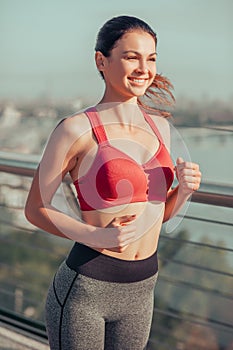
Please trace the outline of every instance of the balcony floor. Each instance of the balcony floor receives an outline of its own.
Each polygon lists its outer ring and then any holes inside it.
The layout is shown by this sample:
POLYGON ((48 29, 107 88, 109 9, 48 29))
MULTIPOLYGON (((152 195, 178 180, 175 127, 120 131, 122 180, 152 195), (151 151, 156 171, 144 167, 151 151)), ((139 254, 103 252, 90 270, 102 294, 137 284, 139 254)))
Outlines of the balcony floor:
POLYGON ((0 323, 0 350, 39 350, 37 349, 44 350, 49 350, 49 346, 46 344, 37 340, 31 338, 23 334, 18 333, 11 329, 7 328, 6 328, 4 324, 0 323))

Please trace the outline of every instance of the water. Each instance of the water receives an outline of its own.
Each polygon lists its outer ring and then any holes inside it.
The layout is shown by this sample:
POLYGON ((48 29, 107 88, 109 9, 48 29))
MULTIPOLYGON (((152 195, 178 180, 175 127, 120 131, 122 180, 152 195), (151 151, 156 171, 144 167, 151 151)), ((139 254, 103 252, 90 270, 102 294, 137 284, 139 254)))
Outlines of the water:
MULTIPOLYGON (((190 160, 199 164, 202 175, 202 183, 222 184, 229 186, 227 194, 233 194, 233 163, 232 159, 233 143, 233 133, 228 131, 213 130, 201 128, 181 128, 174 130, 172 127, 171 153, 174 160, 180 155, 185 159, 190 160)), ((219 241, 222 241, 221 245, 233 249, 233 240, 232 229, 233 221, 232 208, 221 207, 196 203, 190 203, 189 201, 183 214, 209 220, 218 221, 228 223, 228 225, 225 225, 200 221, 175 218, 169 222, 171 233, 174 236, 179 230, 183 229, 189 232, 191 240, 196 241, 201 241, 208 238, 212 244, 219 245, 219 241), (176 229, 173 228, 177 225, 176 229)), ((230 263, 233 267, 233 254, 229 252, 227 255, 230 263)))
MULTIPOLYGON (((192 161, 197 163, 200 165, 200 169, 202 173, 202 181, 207 182, 233 185, 233 159, 232 155, 233 147, 233 132, 213 130, 201 128, 178 128, 179 135, 184 141, 186 145, 192 161)), ((173 134, 172 139, 172 144, 175 149, 176 142, 173 134)), ((175 154, 179 151, 172 150, 175 154)))

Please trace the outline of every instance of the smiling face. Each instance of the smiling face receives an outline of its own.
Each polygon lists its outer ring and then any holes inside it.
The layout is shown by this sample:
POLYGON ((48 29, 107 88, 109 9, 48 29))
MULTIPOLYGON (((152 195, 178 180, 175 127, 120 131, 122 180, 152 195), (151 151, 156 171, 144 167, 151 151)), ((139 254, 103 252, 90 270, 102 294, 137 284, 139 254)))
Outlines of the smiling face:
POLYGON ((145 91, 152 83, 156 74, 156 46, 154 38, 149 34, 147 32, 135 30, 135 31, 125 33, 117 42, 109 57, 105 57, 100 51, 96 51, 96 63, 98 70, 103 73, 106 86, 103 102, 107 102, 119 101, 126 102, 124 101, 136 102, 138 97, 144 95, 145 91))

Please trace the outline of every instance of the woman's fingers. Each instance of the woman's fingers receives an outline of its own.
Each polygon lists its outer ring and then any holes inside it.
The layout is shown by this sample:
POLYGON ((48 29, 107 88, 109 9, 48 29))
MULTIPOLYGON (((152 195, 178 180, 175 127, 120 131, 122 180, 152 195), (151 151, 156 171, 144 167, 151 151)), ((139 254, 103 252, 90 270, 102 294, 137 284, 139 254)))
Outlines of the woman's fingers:
POLYGON ((136 215, 125 215, 123 216, 114 218, 108 226, 109 227, 113 227, 124 226, 129 224, 136 219, 136 215))
POLYGON ((199 165, 195 163, 191 162, 188 162, 184 161, 181 157, 177 158, 176 167, 176 172, 177 178, 179 182, 180 189, 186 192, 190 192, 190 193, 197 190, 200 186, 201 178, 201 173, 199 169, 199 165))

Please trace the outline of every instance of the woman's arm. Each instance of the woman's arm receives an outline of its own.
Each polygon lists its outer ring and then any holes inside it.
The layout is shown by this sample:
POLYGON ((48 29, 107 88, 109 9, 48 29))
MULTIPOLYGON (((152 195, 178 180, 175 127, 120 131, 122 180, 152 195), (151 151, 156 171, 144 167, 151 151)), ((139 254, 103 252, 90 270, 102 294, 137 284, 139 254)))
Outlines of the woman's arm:
MULTIPOLYGON (((179 184, 175 189, 169 191, 165 207, 163 222, 167 221, 178 213, 186 202, 190 197, 194 191, 198 190, 200 185, 201 177, 201 173, 197 164, 190 162, 185 162, 180 156, 177 160, 176 169, 175 167, 176 174, 179 184)), ((165 119, 160 117, 152 116, 162 136, 164 142, 169 152, 170 152, 171 137, 170 126, 169 122, 165 119)))
POLYGON ((163 222, 167 221, 173 217, 178 213, 185 203, 190 197, 194 191, 198 190, 200 186, 201 178, 201 173, 198 164, 190 162, 185 162, 182 158, 178 158, 176 168, 176 174, 179 184, 175 189, 171 190, 168 194, 167 202, 166 202, 163 222))
POLYGON ((79 154, 87 144, 88 137, 86 137, 88 130, 88 124, 85 130, 85 119, 80 117, 81 121, 77 122, 72 118, 68 118, 56 127, 49 139, 40 163, 33 180, 29 194, 25 206, 25 215, 29 222, 38 227, 52 234, 63 237, 98 248, 123 247, 135 240, 135 228, 132 224, 124 227, 106 228, 96 227, 79 221, 60 211, 52 205, 52 200, 65 175, 75 167, 79 154))

